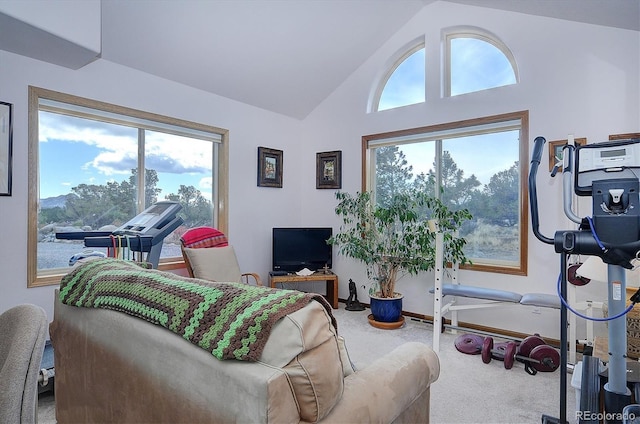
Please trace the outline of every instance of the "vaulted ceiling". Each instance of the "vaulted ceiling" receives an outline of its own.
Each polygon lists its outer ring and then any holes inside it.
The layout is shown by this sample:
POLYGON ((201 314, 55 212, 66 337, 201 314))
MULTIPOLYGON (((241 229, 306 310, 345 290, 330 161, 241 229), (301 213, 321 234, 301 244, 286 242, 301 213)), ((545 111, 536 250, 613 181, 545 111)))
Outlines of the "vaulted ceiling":
MULTIPOLYGON (((241 102, 299 119, 304 118, 385 42, 417 13, 436 0, 242 0, 174 1, 138 0, 134 1, 102 1, 102 59, 114 62, 241 102)), ((559 18, 640 31, 640 0, 448 0, 453 2, 559 18)))

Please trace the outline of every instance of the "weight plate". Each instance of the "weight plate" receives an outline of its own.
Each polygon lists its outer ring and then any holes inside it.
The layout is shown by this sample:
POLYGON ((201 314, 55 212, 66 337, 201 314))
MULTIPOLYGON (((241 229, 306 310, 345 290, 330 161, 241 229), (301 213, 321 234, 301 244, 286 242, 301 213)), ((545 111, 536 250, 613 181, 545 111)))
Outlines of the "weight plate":
POLYGON ((531 352, 535 347, 546 344, 542 338, 538 335, 532 335, 524 339, 520 345, 517 351, 517 356, 529 357, 531 352))
POLYGON ((567 274, 567 281, 575 286, 583 286, 589 283, 591 279, 577 275, 577 269, 583 264, 581 263, 575 264, 568 267, 567 274))
POLYGON ((493 343, 494 345, 493 338, 491 337, 486 337, 483 342, 482 351, 482 359, 485 364, 486 364, 490 363, 492 358, 491 353, 492 348, 493 350, 493 343))
POLYGON ((504 361, 504 366, 507 370, 512 368, 514 364, 516 355, 517 345, 515 342, 508 342, 507 345, 505 352, 504 361))
POLYGON ((462 334, 455 339, 454 345, 458 351, 465 354, 476 355, 481 353, 484 340, 483 336, 472 334, 462 334))
POLYGON ((534 348, 530 353, 529 358, 532 358, 531 366, 535 369, 541 372, 553 372, 560 366, 560 356, 557 350, 548 345, 541 345, 534 348))
POLYGON ((509 342, 500 342, 502 343, 498 343, 494 344, 494 348, 492 350, 492 355, 491 353, 492 358, 498 360, 503 361, 505 356, 505 352, 507 348, 507 346, 509 342))

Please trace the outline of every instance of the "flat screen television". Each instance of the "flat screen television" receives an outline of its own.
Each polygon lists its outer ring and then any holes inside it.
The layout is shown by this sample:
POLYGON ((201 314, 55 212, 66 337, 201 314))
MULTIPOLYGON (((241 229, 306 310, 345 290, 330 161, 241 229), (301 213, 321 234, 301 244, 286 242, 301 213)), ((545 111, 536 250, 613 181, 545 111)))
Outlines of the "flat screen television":
POLYGON ((313 271, 319 270, 326 266, 332 268, 332 245, 327 244, 327 240, 332 236, 332 228, 313 227, 299 228, 288 227, 286 228, 273 228, 272 237, 272 270, 277 271, 296 272, 306 268, 313 271))

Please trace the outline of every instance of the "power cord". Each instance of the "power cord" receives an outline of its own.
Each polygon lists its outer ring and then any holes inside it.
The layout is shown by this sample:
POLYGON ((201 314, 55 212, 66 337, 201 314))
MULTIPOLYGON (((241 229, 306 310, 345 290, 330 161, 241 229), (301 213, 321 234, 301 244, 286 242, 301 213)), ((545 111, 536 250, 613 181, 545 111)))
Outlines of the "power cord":
POLYGON ((640 302, 640 287, 638 290, 630 299, 631 303, 625 310, 616 315, 609 317, 604 318, 590 317, 579 312, 572 308, 566 301, 563 297, 561 293, 561 282, 562 278, 559 274, 557 285, 557 293, 560 300, 563 305, 569 310, 577 316, 588 320, 600 322, 613 321, 611 320, 617 319, 625 315, 631 311, 635 304, 640 302))
MULTIPOLYGON (((572 308, 563 297, 561 291, 561 285, 562 275, 560 274, 557 281, 557 293, 561 302, 566 308, 577 316, 587 320, 599 322, 605 322, 614 320, 622 317, 629 313, 637 303, 640 303, 640 287, 630 299, 631 303, 625 310, 614 316, 604 318, 590 317, 579 312, 572 308)), ((591 232, 596 242, 603 252, 606 252, 606 248, 601 241, 596 233, 593 222, 591 217, 587 216, 586 219, 588 221, 591 232)))

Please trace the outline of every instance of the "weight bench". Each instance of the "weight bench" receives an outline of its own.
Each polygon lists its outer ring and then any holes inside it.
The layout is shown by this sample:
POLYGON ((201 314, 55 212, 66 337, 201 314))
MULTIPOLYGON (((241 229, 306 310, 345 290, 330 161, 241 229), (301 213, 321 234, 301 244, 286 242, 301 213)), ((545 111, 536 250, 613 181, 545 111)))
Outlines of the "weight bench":
MULTIPOLYGON (((445 296, 450 296, 453 298, 448 302, 440 307, 440 322, 436 323, 434 318, 434 345, 435 343, 436 333, 440 333, 443 325, 442 318, 449 312, 451 312, 451 324, 454 328, 458 326, 458 319, 457 312, 461 310, 466 310, 507 306, 518 305, 525 305, 527 306, 560 309, 561 303, 557 295, 534 293, 520 294, 515 292, 474 286, 455 284, 442 284, 439 293, 440 303, 445 296), (459 297, 469 298, 483 300, 483 303, 467 304, 461 305, 456 303, 459 297)), ((438 301, 438 296, 434 296, 434 308, 438 301)), ((429 291, 436 294, 435 287, 429 291)))
MULTIPOLYGON (((438 267, 435 271, 435 285, 430 291, 434 296, 433 347, 434 351, 439 352, 440 336, 441 331, 444 327, 443 319, 446 314, 451 312, 451 328, 459 327, 457 312, 461 310, 466 310, 519 305, 544 308, 561 309, 561 302, 557 294, 532 293, 522 294, 510 291, 458 284, 458 268, 456 264, 449 272, 452 283, 444 283, 444 268, 438 267), (482 300, 480 303, 457 305, 458 297, 482 300), (445 296, 450 296, 451 300, 444 304, 445 296)), ((592 314, 593 307, 601 307, 602 303, 588 301, 577 304, 573 301, 575 297, 575 287, 570 285, 569 301, 575 308, 586 310, 588 315, 592 314)), ((437 233, 436 238, 436 263, 443 263, 442 256, 442 233, 437 233)), ((576 316, 571 313, 569 330, 571 334, 571 340, 576 340, 576 316)), ((587 335, 586 344, 593 343, 593 321, 587 320, 587 335)), ((575 364, 576 348, 575 343, 569 343, 570 355, 569 361, 575 364)))
MULTIPOLYGON (((449 296, 473 298, 487 300, 502 303, 518 303, 522 305, 560 309, 561 303, 557 295, 535 293, 521 294, 509 291, 457 284, 442 284, 442 296, 449 296)), ((471 305, 463 305, 466 307, 471 305)))

